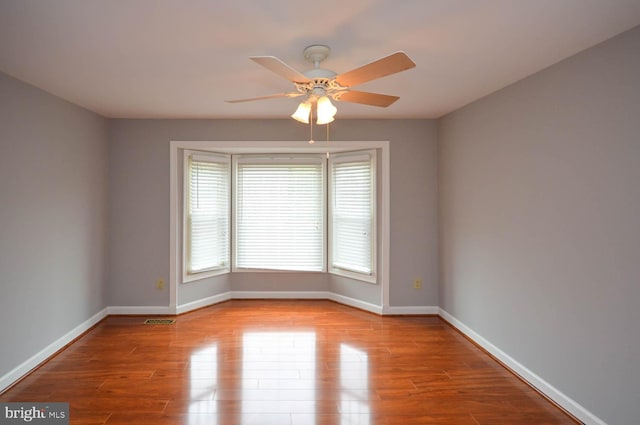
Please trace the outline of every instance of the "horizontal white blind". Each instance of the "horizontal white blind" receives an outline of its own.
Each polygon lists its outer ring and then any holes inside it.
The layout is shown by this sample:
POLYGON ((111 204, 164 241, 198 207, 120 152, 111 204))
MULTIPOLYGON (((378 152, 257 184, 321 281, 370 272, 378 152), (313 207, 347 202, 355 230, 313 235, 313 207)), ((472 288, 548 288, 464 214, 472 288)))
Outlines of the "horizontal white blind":
POLYGON ((291 158, 287 159, 242 157, 238 160, 236 170, 236 258, 236 268, 303 271, 324 271, 324 211, 323 164, 320 158, 291 158))
POLYGON ((338 156, 331 159, 330 163, 331 175, 331 258, 331 267, 368 275, 372 275, 374 271, 374 251, 375 225, 374 221, 375 201, 374 164, 370 155, 365 155, 359 154, 338 156))
POLYGON ((187 218, 186 222, 187 232, 187 273, 192 274, 208 270, 229 267, 229 208, 230 164, 228 159, 222 156, 206 155, 189 155, 188 169, 187 218))

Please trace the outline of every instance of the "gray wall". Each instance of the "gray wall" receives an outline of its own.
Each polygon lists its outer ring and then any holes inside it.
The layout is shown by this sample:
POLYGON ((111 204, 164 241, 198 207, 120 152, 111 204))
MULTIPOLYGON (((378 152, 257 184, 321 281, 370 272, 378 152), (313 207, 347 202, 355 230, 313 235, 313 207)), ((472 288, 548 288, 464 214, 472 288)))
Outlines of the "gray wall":
POLYGON ((441 307, 610 425, 637 424, 640 413, 640 205, 640 28, 636 28, 470 105, 440 120, 439 141, 441 244, 441 307))
MULTIPOLYGON (((390 306, 438 306, 438 233, 437 200, 437 122, 432 120, 367 120, 348 122, 337 120, 332 133, 336 140, 390 140, 390 306), (419 290, 413 289, 413 283, 416 278, 423 279, 423 288, 419 290)), ((334 289, 340 283, 340 279, 334 279, 334 289)))
POLYGON ((0 342, 0 377, 103 309, 106 305, 104 294, 106 257, 108 122, 103 118, 0 73, 0 197, 0 342))
MULTIPOLYGON (((170 140, 229 141, 303 141, 308 139, 308 128, 290 119, 282 120, 113 120, 110 165, 110 206, 109 304, 120 306, 160 306, 169 304, 168 290, 159 291, 154 288, 157 278, 169 279, 169 144, 170 140)), ((331 129, 331 139, 336 140, 390 140, 391 172, 391 272, 390 299, 393 306, 436 306, 438 301, 436 177, 437 143, 436 122, 423 120, 337 120, 331 129), (424 288, 418 291, 411 288, 415 277, 424 279, 424 288)), ((370 302, 379 302, 379 289, 368 284, 345 286, 342 280, 316 276, 302 280, 300 274, 289 274, 281 279, 259 273, 243 273, 233 276, 216 278, 184 285, 180 288, 179 304, 231 290, 271 291, 284 290, 332 291, 370 302)))

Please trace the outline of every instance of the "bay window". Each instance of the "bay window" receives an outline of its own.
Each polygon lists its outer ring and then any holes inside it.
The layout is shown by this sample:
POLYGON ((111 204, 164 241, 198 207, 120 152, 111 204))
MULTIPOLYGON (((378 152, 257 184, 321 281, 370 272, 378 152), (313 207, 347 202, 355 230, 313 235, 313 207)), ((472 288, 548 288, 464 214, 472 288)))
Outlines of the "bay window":
POLYGON ((373 283, 377 283, 376 212, 376 149, 363 151, 333 154, 328 159, 326 154, 249 154, 227 155, 185 150, 184 183, 183 282, 229 272, 268 271, 329 272, 373 283))

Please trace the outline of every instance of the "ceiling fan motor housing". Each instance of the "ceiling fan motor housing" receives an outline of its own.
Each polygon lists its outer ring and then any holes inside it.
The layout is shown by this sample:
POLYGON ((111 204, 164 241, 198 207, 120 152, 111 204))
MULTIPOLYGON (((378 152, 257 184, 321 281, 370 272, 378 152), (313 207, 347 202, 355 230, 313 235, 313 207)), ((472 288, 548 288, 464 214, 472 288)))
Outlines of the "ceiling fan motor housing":
MULTIPOLYGON (((309 95, 310 100, 314 101, 318 98, 325 95, 337 99, 339 94, 340 93, 349 89, 339 85, 334 78, 336 74, 330 71, 327 71, 334 76, 328 78, 318 77, 312 77, 304 73, 304 74, 313 81, 306 83, 295 83, 297 91, 309 95)), ((319 71, 325 71, 324 69, 319 71)))

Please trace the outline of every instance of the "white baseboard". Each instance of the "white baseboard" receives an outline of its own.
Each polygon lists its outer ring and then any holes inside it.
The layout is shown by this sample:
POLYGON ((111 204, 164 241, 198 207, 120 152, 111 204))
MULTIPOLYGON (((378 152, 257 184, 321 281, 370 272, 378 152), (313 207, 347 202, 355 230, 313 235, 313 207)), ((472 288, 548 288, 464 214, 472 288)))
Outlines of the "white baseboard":
POLYGON ((331 292, 328 292, 326 298, 327 299, 346 305, 374 313, 379 315, 383 315, 383 310, 381 306, 370 303, 349 297, 331 292))
POLYGON ((439 315, 445 320, 488 352, 496 358, 524 380, 585 424, 586 425, 607 425, 604 421, 599 418, 536 374, 514 359, 506 353, 443 309, 439 308, 439 315))
POLYGON ((107 307, 108 315, 175 315, 176 313, 175 309, 169 306, 112 306, 107 307))
POLYGON ((329 297, 328 292, 324 291, 230 291, 231 299, 326 299, 329 297))
MULTIPOLYGON (((186 312, 216 304, 225 301, 233 299, 328 299, 339 303, 379 314, 383 314, 383 310, 380 306, 345 296, 326 291, 230 291, 190 303, 184 304, 177 307, 177 314, 181 314, 186 312)), ((421 311, 414 314, 426 314, 421 311)))
POLYGON ((439 308, 435 306, 385 306, 382 310, 384 315, 439 315, 439 308))
POLYGON ((181 314, 201 308, 207 307, 222 302, 227 301, 231 299, 231 292, 226 292, 224 293, 208 297, 207 298, 191 302, 177 306, 176 310, 176 314, 181 314))
POLYGON ((164 315, 181 314, 232 299, 326 299, 381 315, 439 315, 439 308, 432 306, 381 306, 353 298, 328 291, 230 291, 199 300, 180 305, 174 309, 162 306, 114 306, 108 307, 108 314, 117 315, 164 315))
POLYGON ((49 358, 58 351, 90 329, 108 315, 108 309, 105 308, 93 316, 74 328, 58 339, 44 348, 39 352, 0 378, 0 392, 3 391, 49 358))

